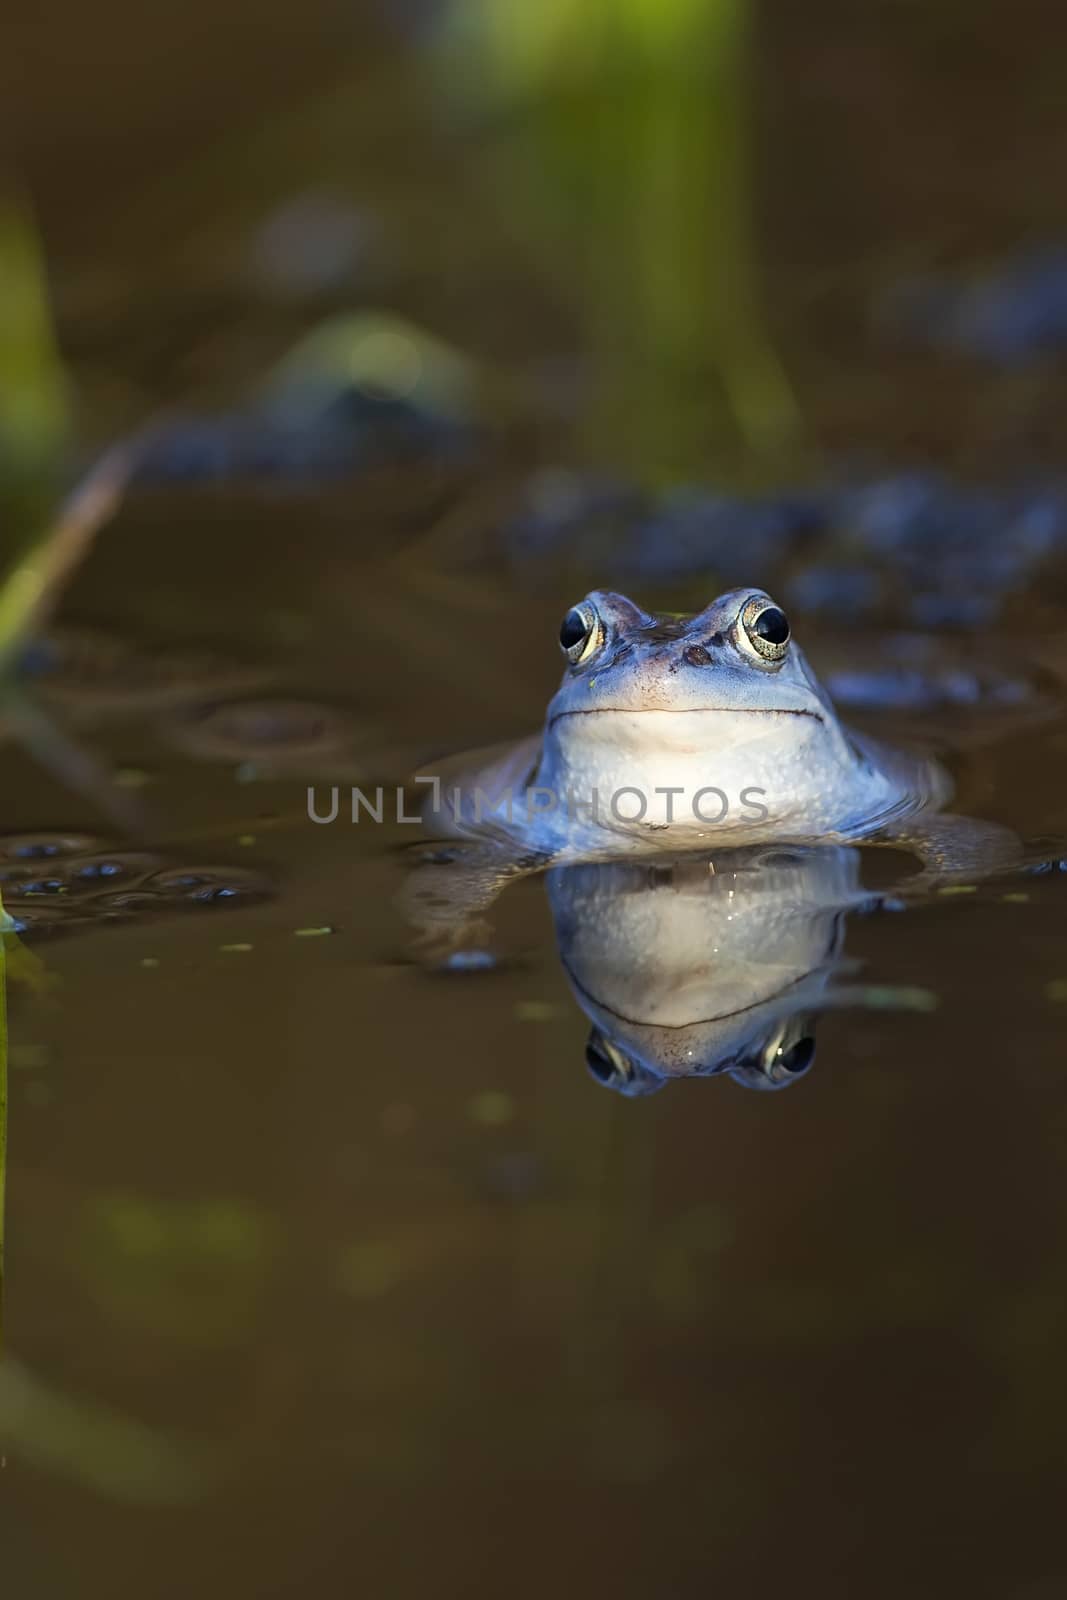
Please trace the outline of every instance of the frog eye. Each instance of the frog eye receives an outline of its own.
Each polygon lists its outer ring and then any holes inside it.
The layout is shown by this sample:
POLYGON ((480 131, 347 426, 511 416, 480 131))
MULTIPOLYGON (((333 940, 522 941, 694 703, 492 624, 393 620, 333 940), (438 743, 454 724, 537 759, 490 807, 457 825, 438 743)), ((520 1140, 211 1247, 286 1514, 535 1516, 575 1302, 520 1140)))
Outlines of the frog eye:
POLYGON ((629 1098, 641 1097, 656 1092, 664 1086, 664 1080, 648 1069, 636 1064, 594 1027, 590 1032, 585 1052, 586 1065, 592 1077, 599 1083, 629 1098))
POLYGON ((741 619, 747 640, 760 657, 771 662, 779 662, 784 659, 788 649, 790 630, 788 620, 784 612, 765 596, 751 598, 742 610, 741 619))
POLYGON ((585 1052, 586 1065, 591 1074, 597 1081, 606 1086, 618 1088, 625 1087, 631 1075, 628 1062, 617 1052, 610 1052, 600 1032, 595 1029, 590 1033, 585 1052))
POLYGON ((572 665, 576 665, 588 659, 602 643, 603 631, 598 614, 590 602, 584 601, 567 612, 562 622, 559 634, 560 647, 572 665))
POLYGON ((810 1036, 805 1036, 788 1045, 780 1045, 771 1059, 770 1065, 772 1070, 776 1069, 791 1076, 799 1076, 809 1069, 814 1059, 816 1048, 815 1040, 810 1036))
MULTIPOLYGON (((804 1076, 812 1066, 816 1052, 816 1040, 810 1032, 804 1032, 798 1036, 791 1036, 788 1028, 771 1040, 764 1049, 739 1061, 730 1071, 733 1078, 744 1087, 759 1091, 778 1091, 804 1076)), ((811 1020, 798 1023, 801 1028, 811 1027, 811 1020)))

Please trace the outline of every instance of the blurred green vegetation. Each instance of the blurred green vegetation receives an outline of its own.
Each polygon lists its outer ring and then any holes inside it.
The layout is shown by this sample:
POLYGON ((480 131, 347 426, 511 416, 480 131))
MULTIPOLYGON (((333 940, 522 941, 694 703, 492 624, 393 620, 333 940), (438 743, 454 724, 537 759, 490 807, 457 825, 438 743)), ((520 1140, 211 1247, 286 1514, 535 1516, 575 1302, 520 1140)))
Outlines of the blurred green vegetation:
POLYGON ((55 503, 61 462, 68 435, 67 385, 56 347, 49 313, 43 260, 30 212, 11 184, 5 185, 0 177, 0 552, 7 567, 48 520, 55 503))
POLYGON ((576 310, 593 371, 586 413, 590 449, 600 459, 659 479, 738 466, 762 475, 797 447, 800 417, 766 325, 760 299, 752 210, 748 0, 544 0, 536 6, 515 6, 508 0, 457 0, 446 59, 457 96, 493 112, 492 141, 502 206, 576 310))
POLYGON ((8 1094, 7 973, 6 948, 8 918, 0 900, 0 1351, 2 1347, 5 1277, 5 1236, 8 1094))
POLYGON ((7 1011, 8 982, 20 982, 40 994, 48 984, 45 969, 39 960, 22 946, 13 931, 14 925, 0 898, 0 1350, 2 1350, 4 1317, 6 1184, 9 1089, 9 1047, 7 1011))
POLYGON ((445 421, 461 419, 474 412, 479 380, 473 364, 457 350, 400 317, 374 310, 336 315, 318 323, 285 355, 264 383, 266 404, 284 416, 288 411, 300 422, 354 389, 375 399, 414 402, 427 412, 445 421))
POLYGON ((224 1346, 242 1337, 257 1320, 279 1243, 271 1219, 235 1200, 202 1198, 187 1204, 167 1203, 139 1194, 102 1194, 87 1206, 72 1263, 99 1307, 115 1324, 205 1347, 224 1346))
POLYGON ((140 1505, 173 1505, 195 1500, 211 1490, 219 1469, 209 1450, 123 1414, 96 1401, 62 1393, 7 1356, 0 1365, 0 1428, 6 1452, 44 1471, 56 1473, 110 1499, 140 1505))
POLYGON ((68 442, 67 384, 55 342, 48 305, 43 258, 30 212, 14 186, 0 177, 0 673, 9 661, 42 597, 41 567, 35 558, 38 546, 47 538, 56 508, 62 467, 68 442))
POLYGON ((0 371, 0 457, 6 476, 53 476, 58 454, 66 439, 68 414, 65 382, 54 339, 46 293, 43 260, 29 210, 13 191, 0 188, 0 371))
POLYGON ((88 551, 99 528, 115 511, 129 473, 129 452, 120 448, 106 453, 67 499, 60 498, 71 443, 66 378, 49 315, 44 262, 30 214, 10 185, 0 189, 0 698, 13 693, 9 674, 21 648, 48 612, 69 576, 88 551))

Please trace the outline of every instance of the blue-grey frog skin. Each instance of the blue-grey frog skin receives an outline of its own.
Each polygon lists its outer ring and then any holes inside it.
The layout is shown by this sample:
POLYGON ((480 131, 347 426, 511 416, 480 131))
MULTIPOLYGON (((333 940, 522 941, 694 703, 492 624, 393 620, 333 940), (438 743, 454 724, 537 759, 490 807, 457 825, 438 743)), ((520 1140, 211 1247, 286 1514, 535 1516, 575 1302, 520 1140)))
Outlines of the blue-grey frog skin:
POLYGON ((549 869, 546 882, 561 964, 576 1000, 592 1023, 584 1058, 597 1082, 629 1097, 646 1095, 679 1078, 728 1075, 747 1088, 773 1091, 797 1083, 813 1066, 817 1015, 851 994, 842 986, 844 930, 848 913, 876 906, 878 898, 859 884, 859 852, 847 847, 766 847, 737 850, 712 861, 702 855, 577 864, 549 869))
POLYGON ((417 884, 407 901, 429 937, 444 919, 442 906, 457 895, 471 918, 487 906, 510 877, 556 864, 679 851, 722 851, 764 844, 887 844, 910 851, 923 865, 911 888, 924 890, 933 881, 988 874, 1017 863, 1020 842, 1005 828, 943 813, 952 785, 937 761, 895 750, 846 729, 795 640, 784 612, 762 589, 744 587, 721 596, 696 615, 653 614, 613 591, 596 590, 567 612, 559 632, 566 669, 539 736, 463 758, 436 779, 424 817, 430 832, 473 842, 462 868, 424 894, 417 884))
MULTIPOLYGON (((596 590, 565 616, 559 638, 567 666, 539 737, 468 757, 441 782, 430 818, 443 832, 501 841, 549 860, 610 858, 633 852, 724 847, 770 842, 844 843, 898 834, 906 819, 939 812, 952 792, 947 774, 932 759, 908 755, 847 730, 793 638, 785 614, 762 589, 739 589, 724 595, 696 615, 652 615, 619 594, 596 590)), ((970 862, 978 863, 982 850, 970 849, 970 862)))
POLYGON ((932 762, 898 756, 845 731, 790 631, 784 612, 762 591, 740 590, 724 595, 698 615, 664 618, 644 612, 622 596, 598 590, 567 615, 561 634, 570 665, 549 707, 535 781, 560 797, 560 805, 545 819, 560 846, 594 845, 596 833, 670 847, 759 842, 766 839, 840 841, 861 837, 927 804, 939 805, 948 795, 947 778, 932 762), (597 791, 599 822, 580 808, 597 791), (577 796, 578 829, 563 802, 577 796), (636 795, 612 806, 612 797, 630 788, 636 795))

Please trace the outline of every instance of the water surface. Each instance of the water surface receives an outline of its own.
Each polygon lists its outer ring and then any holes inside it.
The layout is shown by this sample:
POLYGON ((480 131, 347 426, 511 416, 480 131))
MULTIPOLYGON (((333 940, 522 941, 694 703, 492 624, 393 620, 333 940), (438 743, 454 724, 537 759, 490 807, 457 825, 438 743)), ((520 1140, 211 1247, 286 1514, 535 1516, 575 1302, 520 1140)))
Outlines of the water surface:
MULTIPOLYGON (((11 740, 3 746, 5 835, 86 833, 108 852, 149 849, 153 873, 215 868, 213 883, 263 891, 177 905, 168 892, 37 941, 49 990, 13 989, 0 1565, 20 1597, 336 1594, 694 1594, 708 1589, 1044 1600, 1062 1589, 1065 1281, 1064 880, 1058 872, 993 882, 905 913, 850 917, 844 949, 876 1001, 827 1013, 813 1069, 783 1094, 751 1094, 728 1080, 685 1081, 631 1102, 593 1083, 583 1061, 587 1028, 559 965, 543 885, 523 883, 499 903, 497 970, 439 976, 419 968, 396 902, 410 830, 307 822, 306 783, 394 781, 423 758, 531 731, 555 683, 557 619, 589 583, 642 585, 578 542, 518 563, 498 538, 528 472, 558 458, 585 472, 585 435, 560 416, 478 453, 266 486, 252 474, 139 486, 64 600, 63 624, 96 629, 163 667, 118 667, 110 695, 83 665, 43 700, 143 809, 142 841, 11 740), (285 700, 292 739, 271 748, 269 717, 203 710, 285 700)), ((139 13, 66 11, 46 50, 26 20, 15 31, 37 67, 12 109, 51 260, 59 325, 93 436, 178 404, 228 408, 318 314, 356 299, 388 304, 478 358, 523 374, 576 357, 575 320, 527 263, 490 204, 456 221, 468 133, 442 138, 424 96, 398 97, 404 35, 322 6, 184 17, 163 58, 139 13), (319 299, 248 291, 249 236, 283 201, 327 189, 385 216, 389 247, 319 299)), ((1009 368, 884 335, 882 290, 916 275, 961 273, 1057 236, 1066 127, 1049 77, 1056 54, 1045 9, 1018 5, 961 23, 959 9, 824 5, 763 12, 756 40, 759 262, 769 320, 817 447, 789 457, 804 481, 938 468, 980 485, 1047 486, 1062 469, 1062 369, 1054 356, 1009 368)), ((1042 714, 970 725, 960 709, 896 721, 951 754, 968 809, 1052 842, 1063 832, 1062 590, 1043 572, 1001 592, 979 630, 926 634, 970 665, 1041 679, 1042 714)), ((869 671, 873 638, 917 625, 895 566, 869 623, 855 603, 790 606, 817 665, 869 671)), ((713 572, 647 582, 678 607, 706 603, 713 572)), ((790 543, 752 581, 803 575, 806 546, 790 543)), ((865 880, 884 884, 891 867, 865 855, 865 880)))

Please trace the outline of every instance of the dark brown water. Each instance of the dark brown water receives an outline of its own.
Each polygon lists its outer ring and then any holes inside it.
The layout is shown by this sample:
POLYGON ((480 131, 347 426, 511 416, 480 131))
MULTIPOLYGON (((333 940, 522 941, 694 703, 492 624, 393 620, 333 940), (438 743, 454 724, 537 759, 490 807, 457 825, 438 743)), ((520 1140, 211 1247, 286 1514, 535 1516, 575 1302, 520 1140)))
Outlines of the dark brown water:
MULTIPOLYGON (((3 746, 5 836, 82 833, 97 869, 120 849, 152 852, 129 866, 131 901, 102 918, 98 880, 57 897, 75 928, 35 945, 50 978, 43 995, 12 984, 5 1364, 0 1370, 2 1592, 27 1600, 107 1597, 563 1594, 946 1595, 1046 1600, 1064 1591, 1067 1280, 1064 880, 1057 874, 1003 880, 904 914, 851 919, 846 951, 884 1000, 824 1017, 815 1067, 788 1094, 752 1095, 728 1081, 687 1081, 632 1102, 595 1086, 582 1064, 586 1027, 560 971, 541 885, 523 884, 499 906, 500 970, 444 977, 419 970, 395 901, 409 829, 308 823, 306 783, 395 777, 423 758, 535 729, 558 674, 557 617, 592 582, 622 581, 569 550, 516 572, 485 542, 526 467, 586 450, 588 433, 557 412, 469 459, 288 489, 224 480, 138 488, 66 596, 64 623, 101 629, 44 702, 142 810, 139 839, 14 739, 3 746), (199 903, 197 885, 248 892, 199 903)), ((20 62, 8 110, 35 197, 85 434, 102 438, 179 403, 230 404, 319 314, 354 302, 389 306, 498 370, 543 386, 542 358, 573 359, 581 316, 536 271, 501 199, 472 201, 478 133, 441 104, 382 15, 320 1, 303 7, 187 8, 166 21, 119 3, 17 21, 5 30, 20 62), (386 241, 329 287, 288 297, 249 283, 249 244, 262 218, 296 196, 329 191, 382 218, 386 241)), ((972 266, 1063 237, 1062 26, 1045 5, 845 5, 763 6, 754 47, 756 256, 769 328, 796 386, 804 438, 782 454, 809 476, 824 456, 1008 476, 1063 470, 1063 368, 1053 357, 1007 369, 883 337, 874 308, 899 278, 972 266)), ((967 804, 1033 838, 1061 834, 1067 761, 1056 685, 1045 715, 1004 719, 957 763, 967 804)), ((979 637, 933 643, 1028 674, 1064 661, 1060 591, 1018 591, 979 637)), ((868 663, 868 633, 833 615, 794 621, 819 662, 868 663)), ((692 578, 667 589, 678 607, 710 598, 692 578)))

